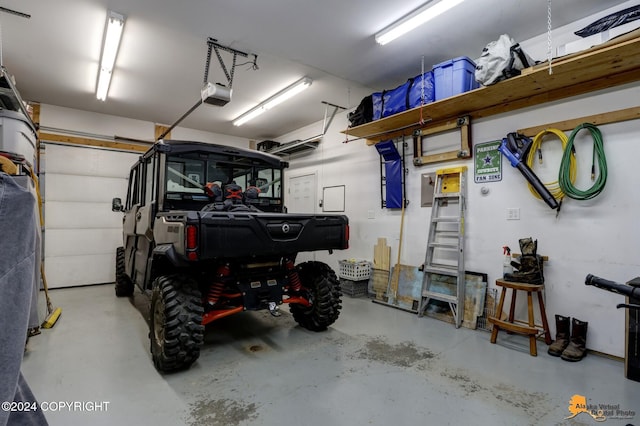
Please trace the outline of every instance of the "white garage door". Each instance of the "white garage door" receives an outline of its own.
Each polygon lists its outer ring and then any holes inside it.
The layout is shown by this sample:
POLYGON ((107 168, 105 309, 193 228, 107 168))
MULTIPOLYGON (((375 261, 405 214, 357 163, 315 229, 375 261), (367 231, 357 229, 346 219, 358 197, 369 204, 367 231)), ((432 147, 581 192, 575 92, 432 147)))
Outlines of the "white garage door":
POLYGON ((45 173, 43 181, 43 191, 45 211, 44 251, 45 259, 45 270, 48 286, 53 288, 113 282, 115 278, 114 264, 116 248, 122 244, 122 214, 111 212, 111 201, 114 196, 126 200, 127 182, 130 167, 136 162, 140 154, 85 147, 58 145, 48 143, 41 157, 41 168, 45 173))

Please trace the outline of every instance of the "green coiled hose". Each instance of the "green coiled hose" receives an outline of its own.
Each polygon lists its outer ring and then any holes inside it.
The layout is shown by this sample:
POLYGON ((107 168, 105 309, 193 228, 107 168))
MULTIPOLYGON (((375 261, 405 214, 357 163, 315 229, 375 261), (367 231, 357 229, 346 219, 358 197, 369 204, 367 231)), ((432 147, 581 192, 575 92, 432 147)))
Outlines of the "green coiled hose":
POLYGON ((607 178, 607 166, 603 143, 602 135, 599 129, 594 125, 590 123, 583 123, 575 128, 570 135, 566 146, 564 150, 559 172, 559 185, 565 195, 573 199, 580 200, 587 200, 595 197, 601 193, 605 186, 607 178), (590 131, 593 139, 592 166, 591 173, 591 177, 594 183, 589 189, 583 190, 577 189, 570 180, 570 160, 572 151, 575 152, 574 143, 575 136, 581 129, 586 129, 590 131), (596 180, 596 157, 597 155, 598 175, 596 180))

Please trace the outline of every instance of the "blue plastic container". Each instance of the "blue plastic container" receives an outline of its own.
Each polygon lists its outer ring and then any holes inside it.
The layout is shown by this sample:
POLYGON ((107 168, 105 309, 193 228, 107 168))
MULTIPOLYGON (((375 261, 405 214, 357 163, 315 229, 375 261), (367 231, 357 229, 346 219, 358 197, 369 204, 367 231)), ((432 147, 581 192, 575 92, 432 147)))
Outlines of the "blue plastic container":
POLYGON ((435 92, 435 99, 436 101, 459 94, 478 88, 479 86, 475 79, 475 64, 469 57, 459 57, 441 63, 433 67, 435 92))

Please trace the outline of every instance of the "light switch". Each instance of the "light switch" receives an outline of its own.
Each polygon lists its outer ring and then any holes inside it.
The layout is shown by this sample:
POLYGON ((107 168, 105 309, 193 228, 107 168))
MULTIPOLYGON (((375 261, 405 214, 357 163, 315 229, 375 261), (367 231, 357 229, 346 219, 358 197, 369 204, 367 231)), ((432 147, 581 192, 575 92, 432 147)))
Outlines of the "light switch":
POLYGON ((520 209, 518 208, 507 208, 506 217, 507 220, 520 220, 520 209))

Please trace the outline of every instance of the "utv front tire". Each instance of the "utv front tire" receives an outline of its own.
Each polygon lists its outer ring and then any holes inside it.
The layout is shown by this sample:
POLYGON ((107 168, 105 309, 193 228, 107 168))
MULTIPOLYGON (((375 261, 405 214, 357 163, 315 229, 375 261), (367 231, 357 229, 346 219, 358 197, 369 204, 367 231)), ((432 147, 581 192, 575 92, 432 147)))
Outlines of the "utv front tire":
POLYGON ((321 262, 310 261, 301 264, 297 266, 298 272, 302 285, 307 289, 309 298, 312 305, 308 307, 298 304, 290 304, 290 310, 294 319, 299 325, 312 331, 323 331, 337 320, 339 316, 341 307, 341 297, 342 295, 340 285, 335 273, 329 266, 321 262))
POLYGON ((124 247, 118 247, 116 254, 116 267, 115 274, 116 280, 115 289, 115 293, 117 297, 129 297, 133 295, 134 291, 134 285, 125 272, 125 251, 124 247))
POLYGON ((154 364, 158 371, 165 372, 187 369, 198 359, 204 338, 204 327, 202 323, 203 309, 201 299, 201 295, 196 282, 190 278, 178 275, 158 276, 153 285, 150 314, 150 334, 151 352, 154 364))

